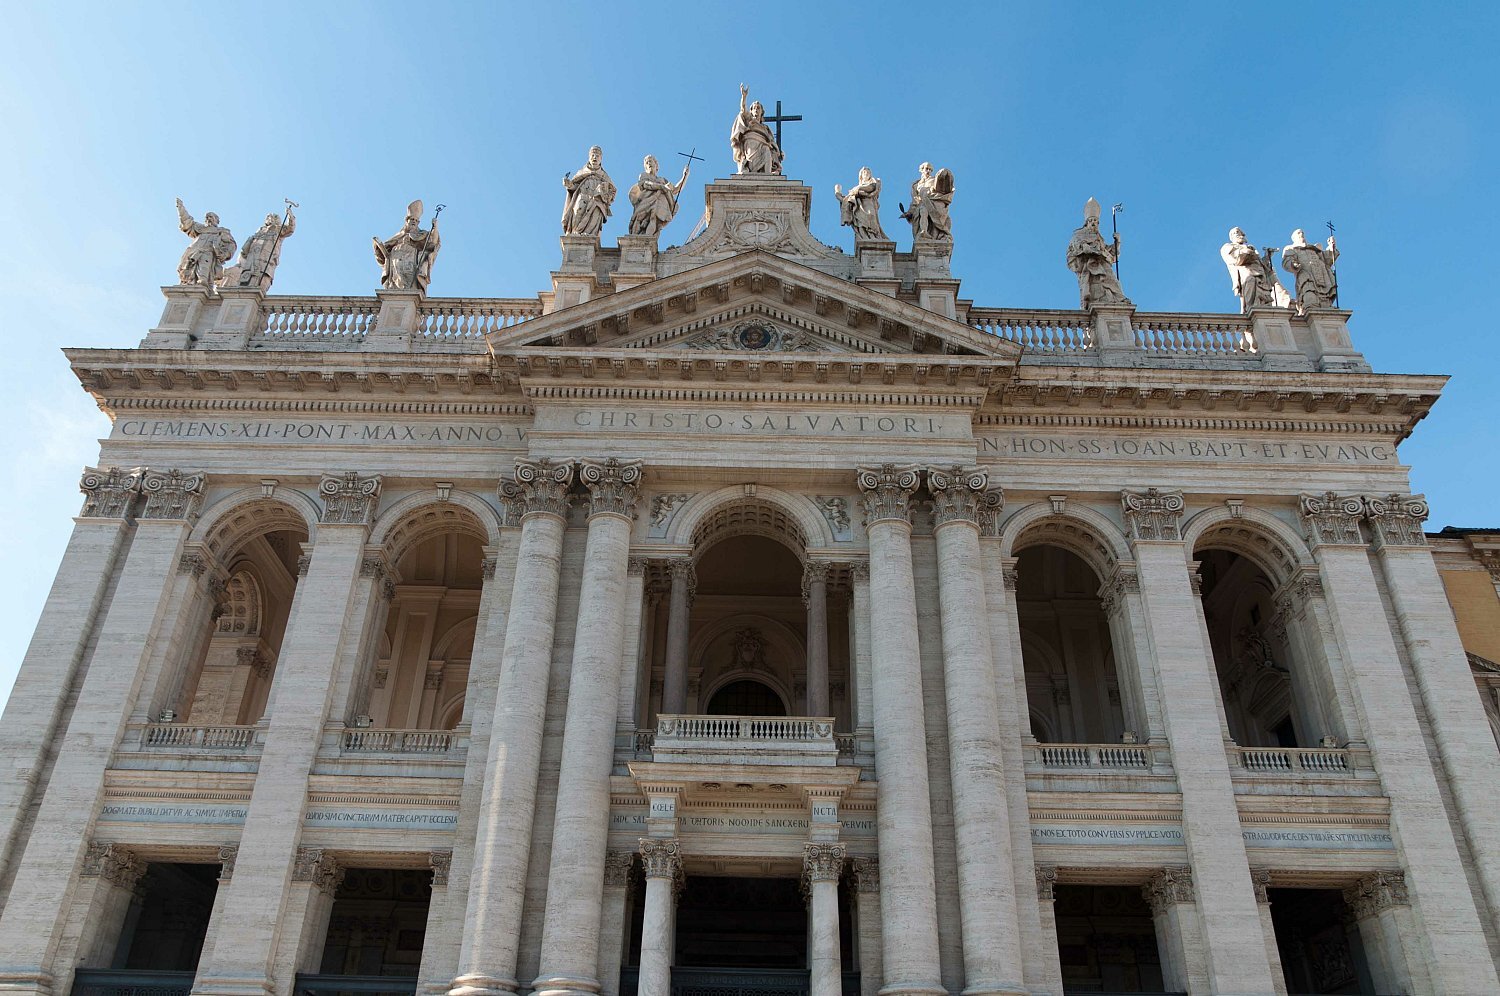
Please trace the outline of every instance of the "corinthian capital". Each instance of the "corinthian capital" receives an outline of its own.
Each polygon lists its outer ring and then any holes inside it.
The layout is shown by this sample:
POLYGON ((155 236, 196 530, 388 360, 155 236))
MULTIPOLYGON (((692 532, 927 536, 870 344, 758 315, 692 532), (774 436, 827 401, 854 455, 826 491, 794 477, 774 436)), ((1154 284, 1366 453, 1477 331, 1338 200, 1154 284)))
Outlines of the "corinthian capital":
POLYGON ((1363 545, 1358 523, 1364 511, 1364 502, 1358 495, 1338 495, 1330 491, 1319 495, 1302 494, 1299 501, 1299 512, 1304 524, 1308 540, 1315 545, 1363 545))
POLYGON ((1423 495, 1390 494, 1383 496, 1366 496, 1365 513, 1371 524, 1381 546, 1426 546, 1426 541, 1422 526, 1429 513, 1428 506, 1423 495))
POLYGON ((1000 491, 988 488, 988 472, 983 467, 955 467, 948 468, 927 468, 927 482, 934 501, 935 524, 939 526, 951 521, 964 521, 973 523, 986 531, 992 531, 1002 500, 1000 491))
POLYGON ((578 463, 579 480, 588 489, 590 497, 590 515, 611 514, 634 518, 642 477, 642 461, 622 462, 615 458, 609 458, 601 462, 582 460, 578 463))
POLYGON ((1161 869, 1142 888, 1143 896, 1154 913, 1161 913, 1169 906, 1174 904, 1196 902, 1196 896, 1191 870, 1185 866, 1174 866, 1161 869))
POLYGON ((81 517, 123 518, 128 515, 135 496, 139 491, 142 469, 100 468, 85 468, 79 486, 85 497, 81 517))
POLYGON ((681 871, 681 857, 679 840, 669 838, 641 838, 639 844, 639 852, 641 856, 645 877, 675 879, 681 871))
POLYGON ((361 477, 353 471, 337 475, 329 475, 322 478, 319 489, 325 507, 323 521, 327 523, 362 524, 368 525, 374 520, 381 488, 382 480, 379 476, 361 477))
POLYGON ((1179 524, 1185 505, 1182 493, 1175 491, 1164 491, 1154 488, 1149 488, 1143 491, 1122 490, 1121 495, 1122 511, 1132 538, 1138 540, 1163 540, 1176 541, 1181 539, 1179 524))
POLYGON ((133 888, 146 870, 146 864, 127 848, 119 844, 91 842, 88 846, 80 874, 87 877, 101 877, 117 886, 128 889, 133 888))
POLYGON ((292 876, 292 882, 310 882, 317 890, 331 896, 336 892, 344 877, 344 868, 321 848, 298 847, 296 854, 292 876))
POLYGON ((829 881, 837 882, 841 875, 846 854, 846 845, 842 843, 809 843, 804 844, 804 875, 809 882, 829 881))
POLYGON ((554 463, 547 458, 536 460, 517 459, 513 477, 500 480, 499 497, 506 507, 510 521, 517 522, 530 513, 546 513, 562 517, 567 515, 568 493, 573 481, 574 468, 571 462, 554 463))
POLYGON ((204 473, 186 473, 173 469, 165 471, 146 470, 141 479, 141 490, 145 497, 145 504, 138 517, 145 519, 186 520, 191 521, 197 519, 203 498, 204 473))
POLYGON ((1354 885, 1344 890, 1343 897, 1352 910, 1356 919, 1364 919, 1390 908, 1409 905, 1409 899, 1403 871, 1380 871, 1364 876, 1354 885))
POLYGON ((867 527, 879 521, 890 520, 910 523, 909 499, 919 484, 919 468, 908 465, 883 464, 877 467, 861 467, 856 469, 856 483, 862 493, 861 499, 867 527))

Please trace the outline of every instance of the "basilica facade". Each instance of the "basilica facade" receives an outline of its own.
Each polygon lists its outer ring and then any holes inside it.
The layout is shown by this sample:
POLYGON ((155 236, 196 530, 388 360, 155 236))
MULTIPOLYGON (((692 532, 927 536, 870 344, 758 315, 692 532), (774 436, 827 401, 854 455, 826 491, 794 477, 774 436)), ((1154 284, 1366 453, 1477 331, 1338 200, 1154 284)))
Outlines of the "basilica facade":
POLYGON ((292 217, 270 217, 225 279, 233 238, 180 210, 192 246, 158 324, 136 349, 71 349, 66 357, 113 423, 82 483, 84 503, 0 728, 0 991, 31 996, 159 994, 678 994, 1483 993, 1500 991, 1500 758, 1397 447, 1437 400, 1443 377, 1371 373, 1320 278, 1337 253, 1302 244, 1295 297, 1242 235, 1223 247, 1242 313, 1148 314, 1123 295, 1093 205, 1068 250, 1084 307, 1061 312, 975 305, 951 272, 953 176, 926 166, 913 189, 909 249, 884 238, 873 176, 840 195, 857 240, 851 255, 811 236, 812 190, 780 174, 781 155, 752 105, 735 122, 740 174, 706 184, 706 227, 679 248, 657 245, 683 187, 646 173, 629 193, 643 223, 609 247, 599 237, 615 188, 596 158, 568 180, 561 260, 548 290, 527 298, 431 297, 439 234, 414 201, 401 233, 374 246, 384 286, 370 297, 286 297, 267 293, 292 217))

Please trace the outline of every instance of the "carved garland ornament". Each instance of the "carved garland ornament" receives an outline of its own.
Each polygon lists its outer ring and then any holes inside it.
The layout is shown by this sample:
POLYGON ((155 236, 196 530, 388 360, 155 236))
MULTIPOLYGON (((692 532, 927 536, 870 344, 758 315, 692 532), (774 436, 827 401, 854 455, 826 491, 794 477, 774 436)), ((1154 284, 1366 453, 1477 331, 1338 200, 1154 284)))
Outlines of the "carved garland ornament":
POLYGON ((1150 541, 1156 540, 1180 541, 1179 521, 1186 504, 1180 492, 1149 488, 1141 492, 1125 490, 1121 492, 1121 500, 1124 517, 1132 539, 1150 541))
POLYGON ((1429 513, 1428 506, 1423 495, 1390 494, 1385 496, 1370 496, 1366 498, 1365 512, 1383 546, 1426 546, 1426 540, 1422 526, 1429 513))
POLYGON ((379 476, 361 477, 353 471, 338 475, 331 475, 323 477, 318 488, 325 506, 323 522, 337 524, 369 524, 374 521, 382 480, 379 476))
POLYGON ((623 462, 615 458, 609 458, 601 462, 586 460, 579 461, 578 472, 580 481, 589 490, 590 504, 590 515, 611 514, 634 518, 642 477, 642 461, 623 462))
POLYGON ((808 882, 837 882, 841 875, 847 850, 846 845, 842 843, 809 843, 804 844, 804 876, 808 882))
POLYGON ((85 517, 122 518, 128 514, 135 495, 139 492, 142 469, 134 470, 86 468, 82 475, 79 486, 85 498, 80 516, 85 517))
POLYGON ((1299 511, 1305 526, 1308 540, 1315 545, 1364 545, 1359 530, 1359 521, 1364 511, 1364 501, 1357 495, 1339 495, 1330 491, 1319 495, 1303 494, 1299 500, 1299 511))
POLYGON ((139 518, 147 519, 192 521, 196 519, 202 504, 205 475, 201 473, 186 473, 173 469, 164 472, 148 471, 141 477, 141 490, 145 497, 145 504, 139 518))
POLYGON ((861 498, 867 527, 882 521, 910 522, 910 497, 919 484, 919 468, 907 465, 884 464, 878 467, 861 467, 856 470, 856 483, 862 493, 861 498))

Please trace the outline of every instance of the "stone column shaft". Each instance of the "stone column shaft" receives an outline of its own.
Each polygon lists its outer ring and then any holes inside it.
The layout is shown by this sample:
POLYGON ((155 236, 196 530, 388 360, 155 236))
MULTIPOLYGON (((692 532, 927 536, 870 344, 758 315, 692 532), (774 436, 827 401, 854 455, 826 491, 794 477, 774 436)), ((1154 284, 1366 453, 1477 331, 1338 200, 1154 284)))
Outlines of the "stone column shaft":
MULTIPOLYGON (((1211 986, 1207 962, 1209 953, 1204 950, 1194 898, 1195 894, 1191 875, 1185 867, 1160 871, 1142 890, 1152 910, 1160 953, 1164 986, 1170 990, 1196 993, 1249 991, 1258 983, 1242 984, 1242 989, 1226 990, 1211 986)), ((1258 921, 1254 940, 1257 945, 1264 946, 1258 921)))
POLYGON ((468 882, 467 909, 457 975, 450 991, 456 996, 484 996, 515 991, 521 918, 530 849, 557 609, 568 490, 573 478, 572 465, 518 460, 515 478, 501 484, 501 494, 514 514, 521 514, 521 529, 494 705, 474 849, 474 868, 468 882))
POLYGON ((686 710, 687 681, 687 657, 689 633, 689 619, 694 581, 692 561, 686 558, 670 561, 671 583, 664 680, 661 712, 667 714, 680 714, 686 710))
POLYGON ((1280 958, 1279 946, 1276 938, 1268 893, 1270 874, 1266 869, 1252 869, 1252 876, 1266 949, 1272 972, 1272 982, 1276 996, 1287 996, 1287 988, 1280 958))
POLYGON ((810 893, 810 936, 809 963, 810 975, 809 996, 842 996, 842 980, 838 888, 846 851, 844 844, 809 843, 804 846, 804 877, 810 893))
POLYGON ((680 849, 677 839, 645 838, 639 843, 646 880, 638 986, 638 996, 670 996, 674 938, 675 883, 681 872, 680 849))
POLYGON ((610 803, 609 787, 625 625, 627 582, 631 525, 641 472, 639 463, 622 464, 612 459, 601 463, 581 462, 579 476, 590 489, 592 507, 583 569, 558 784, 539 973, 532 987, 539 996, 597 992, 599 930, 610 803))
POLYGON ((803 593, 807 611, 806 708, 808 716, 820 717, 830 715, 829 694, 829 661, 827 603, 828 563, 809 561, 805 568, 803 578, 803 593))
POLYGON ((626 940, 627 922, 627 908, 630 890, 633 853, 626 851, 610 851, 606 858, 603 906, 601 913, 598 977, 602 996, 618 996, 620 973, 626 940))
POLYGON ((948 733, 966 993, 1025 993, 1002 748, 996 678, 987 620, 975 608, 988 605, 980 559, 978 503, 986 495, 987 473, 979 468, 932 469, 927 474, 937 517, 936 539, 948 733))
POLYGON ((877 996, 883 976, 882 965, 882 933, 880 917, 880 879, 878 858, 854 858, 851 862, 856 890, 855 901, 858 959, 861 975, 861 996, 877 996))
POLYGON ((1057 877, 1056 867, 1048 865, 1035 866, 1035 878, 1039 925, 1038 942, 1045 950, 1028 953, 1028 983, 1033 990, 1061 996, 1063 989, 1055 910, 1055 888, 1057 877))
POLYGON ((865 507, 870 557, 870 608, 876 765, 879 776, 877 793, 885 995, 942 993, 936 910, 934 860, 913 567, 907 504, 918 483, 916 468, 887 466, 857 472, 865 507))
POLYGON ((855 734, 862 739, 868 738, 873 728, 873 701, 871 681, 869 564, 865 560, 850 565, 851 586, 849 619, 851 632, 849 642, 854 683, 853 718, 855 734))

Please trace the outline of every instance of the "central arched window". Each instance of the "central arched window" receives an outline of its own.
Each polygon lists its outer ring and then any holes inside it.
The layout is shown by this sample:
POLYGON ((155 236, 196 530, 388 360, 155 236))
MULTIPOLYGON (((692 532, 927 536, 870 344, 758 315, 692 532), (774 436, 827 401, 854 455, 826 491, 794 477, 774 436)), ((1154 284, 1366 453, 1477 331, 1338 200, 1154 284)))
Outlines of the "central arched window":
POLYGON ((779 695, 764 683, 752 680, 738 680, 727 684, 713 695, 705 712, 710 715, 755 716, 780 717, 786 715, 786 709, 779 695))

